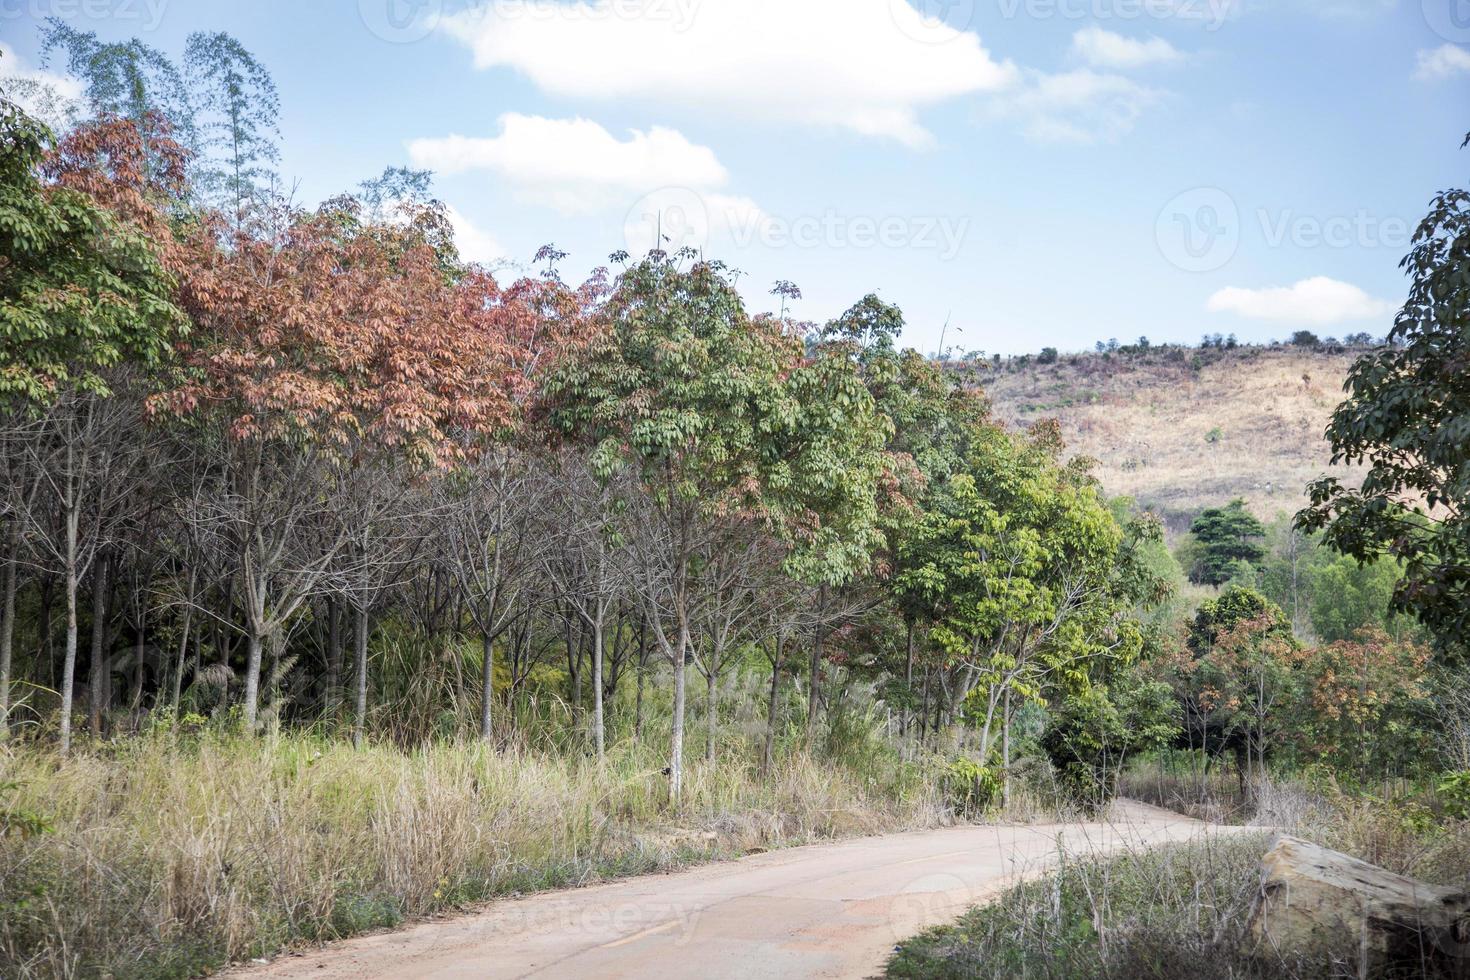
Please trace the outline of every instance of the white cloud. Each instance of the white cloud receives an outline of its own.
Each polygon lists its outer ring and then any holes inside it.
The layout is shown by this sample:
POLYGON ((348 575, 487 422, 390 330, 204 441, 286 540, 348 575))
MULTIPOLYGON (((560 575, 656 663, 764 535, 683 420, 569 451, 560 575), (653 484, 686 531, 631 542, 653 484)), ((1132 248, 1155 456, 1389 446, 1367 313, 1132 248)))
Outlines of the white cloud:
POLYGON ((1415 79, 1422 81, 1437 81, 1446 79, 1462 74, 1470 74, 1470 50, 1453 44, 1446 44, 1436 49, 1419 51, 1415 79))
POLYGON ((1096 25, 1091 25, 1073 34, 1072 53, 1093 67, 1108 69, 1132 69, 1150 65, 1177 63, 1183 59, 1183 54, 1167 41, 1152 35, 1146 40, 1137 40, 1110 32, 1096 25))
POLYGON ((84 94, 84 86, 78 78, 35 68, 17 54, 11 46, 0 40, 0 89, 24 110, 54 126, 62 125, 70 120, 84 94))
POLYGON ((558 0, 501 1, 444 18, 442 28, 471 48, 478 68, 508 67, 523 74, 544 91, 558 97, 624 102, 634 100, 799 124, 828 126, 921 147, 933 141, 918 119, 922 108, 958 97, 1001 90, 1016 79, 1015 67, 992 58, 974 33, 957 30, 925 17, 904 0, 586 0, 566 4, 558 0))
POLYGON ((1207 308, 1209 312, 1230 312, 1246 318, 1324 326, 1350 320, 1360 320, 1386 316, 1393 312, 1394 304, 1373 298, 1357 286, 1321 276, 1300 281, 1289 287, 1250 289, 1235 287, 1219 290, 1208 299, 1207 308))
POLYGON ((683 187, 664 187, 644 195, 628 209, 624 222, 624 239, 627 250, 635 256, 656 248, 672 252, 684 247, 700 249, 715 244, 721 248, 744 247, 757 238, 770 219, 753 200, 745 197, 709 192, 700 193, 683 187))
POLYGON ((485 264, 490 264, 506 258, 507 252, 496 240, 473 223, 461 212, 454 207, 446 205, 446 213, 454 234, 455 242, 461 258, 467 261, 485 264))
MULTIPOLYGON (((520 198, 571 215, 624 211, 624 236, 629 252, 639 255, 657 246, 670 251, 753 239, 769 218, 752 199, 723 192, 730 175, 709 148, 692 143, 673 129, 655 127, 646 132, 633 130, 622 141, 597 123, 584 119, 550 119, 509 113, 501 118, 501 134, 490 138, 451 137, 414 140, 408 148, 414 165, 449 174, 483 169, 501 176, 520 198)), ((462 255, 485 263, 506 255, 494 240, 475 229, 459 212, 449 209, 462 255)))
POLYGON ((488 139, 453 135, 439 139, 421 139, 410 142, 409 153, 415 165, 448 175, 481 168, 496 173, 515 186, 522 197, 546 204, 565 214, 587 213, 664 186, 707 188, 723 186, 729 175, 709 148, 692 143, 675 130, 655 126, 646 132, 634 130, 622 141, 595 122, 584 119, 552 119, 510 113, 500 117, 501 134, 488 139))
POLYGON ((1031 73, 1025 85, 1017 91, 993 98, 985 110, 992 118, 1021 120, 1028 137, 1037 142, 1088 143, 1116 139, 1130 131, 1145 109, 1163 100, 1164 92, 1140 84, 1118 74, 1096 72, 1089 68, 1056 74, 1031 73))

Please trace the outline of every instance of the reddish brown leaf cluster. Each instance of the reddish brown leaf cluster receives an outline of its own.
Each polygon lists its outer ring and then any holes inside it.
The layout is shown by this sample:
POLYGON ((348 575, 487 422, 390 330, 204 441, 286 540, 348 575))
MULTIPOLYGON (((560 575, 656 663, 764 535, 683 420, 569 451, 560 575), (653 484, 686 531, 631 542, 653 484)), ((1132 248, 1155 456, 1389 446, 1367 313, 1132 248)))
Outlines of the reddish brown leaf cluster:
POLYGON ((156 405, 182 415, 210 414, 238 440, 309 439, 350 455, 377 449, 406 450, 427 464, 444 467, 475 453, 488 438, 510 438, 529 416, 539 374, 570 344, 589 318, 597 286, 577 291, 550 280, 524 279, 503 290, 488 272, 474 268, 452 277, 414 223, 358 227, 339 209, 306 213, 283 206, 253 227, 227 235, 221 218, 201 226, 188 242, 193 258, 182 276, 181 300, 195 321, 199 339, 186 353, 187 381, 156 399, 156 405))

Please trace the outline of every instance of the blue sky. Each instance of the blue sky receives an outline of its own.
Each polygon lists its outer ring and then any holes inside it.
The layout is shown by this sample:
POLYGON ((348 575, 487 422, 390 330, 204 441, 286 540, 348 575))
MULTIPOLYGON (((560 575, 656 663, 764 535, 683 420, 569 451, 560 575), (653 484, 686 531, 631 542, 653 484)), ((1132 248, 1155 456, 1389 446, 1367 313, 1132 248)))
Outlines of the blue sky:
POLYGON ((434 168, 438 193, 454 210, 468 255, 523 264, 545 242, 571 253, 561 268, 569 278, 603 262, 610 251, 648 248, 656 229, 738 267, 752 309, 775 309, 770 284, 787 278, 804 290, 795 315, 825 320, 872 290, 906 310, 908 343, 932 351, 948 321, 947 343, 990 353, 1089 348, 1101 338, 1195 341, 1205 332, 1266 341, 1305 327, 1321 334, 1384 333, 1405 287, 1397 264, 1433 192, 1466 183, 1470 154, 1457 148, 1470 124, 1470 0, 587 0, 368 0, 327 3, 185 0, 0 0, 0 33, 12 69, 39 70, 35 25, 50 14, 109 39, 136 36, 177 57, 192 30, 229 30, 273 71, 283 104, 281 173, 309 204, 396 164, 434 168))

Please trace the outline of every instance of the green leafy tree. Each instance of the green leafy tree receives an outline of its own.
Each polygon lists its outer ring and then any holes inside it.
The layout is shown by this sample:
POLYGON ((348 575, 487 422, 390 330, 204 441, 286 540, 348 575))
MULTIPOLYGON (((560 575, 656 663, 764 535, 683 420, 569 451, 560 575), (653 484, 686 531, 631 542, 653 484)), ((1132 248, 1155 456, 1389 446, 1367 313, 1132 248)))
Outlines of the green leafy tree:
MULTIPOLYGON (((186 328, 185 316, 174 303, 175 281, 167 262, 173 249, 165 223, 153 205, 157 187, 147 179, 142 137, 125 122, 83 127, 55 146, 47 129, 8 102, 0 102, 0 402, 42 419, 24 446, 50 507, 25 510, 33 537, 63 578, 67 619, 61 681, 60 747, 64 755, 70 747, 73 683, 77 656, 79 584, 99 554, 105 521, 113 517, 130 484, 123 478, 132 441, 119 451, 119 429, 136 420, 136 414, 111 404, 108 374, 125 362, 147 371, 161 364, 186 328)), ((171 176, 181 175, 181 156, 164 150, 158 159, 180 163, 171 176)), ((8 662, 0 672, 0 687, 9 688, 8 662)))
POLYGON ((140 209, 147 208, 140 142, 117 125, 88 128, 55 149, 49 130, 11 103, 0 102, 0 311, 0 397, 47 401, 65 386, 106 394, 105 371, 125 361, 157 366, 169 353, 172 341, 183 333, 187 322, 174 303, 174 281, 159 243, 160 226, 132 221, 89 192, 95 177, 140 209), (96 168, 105 165, 111 171, 99 178, 96 168))
POLYGON ((1265 535, 1264 525, 1246 510, 1245 501, 1237 499, 1225 507, 1205 509, 1191 526, 1191 531, 1199 545, 1198 559, 1192 571, 1191 579, 1200 584, 1223 585, 1238 574, 1240 562, 1256 567, 1265 559, 1265 552, 1261 542, 1265 535))
POLYGON ((1188 631, 1188 647, 1197 657, 1207 654, 1221 635, 1245 621, 1254 620, 1269 622, 1273 631, 1279 634, 1290 634, 1290 625, 1283 611, 1257 590, 1240 587, 1229 587, 1219 596, 1201 604, 1188 631))
POLYGON ((1325 478, 1311 485, 1311 506, 1297 517, 1302 528, 1324 531, 1327 542, 1342 553, 1367 561, 1387 554, 1403 562, 1404 576, 1395 593, 1395 608, 1418 615, 1443 649, 1464 656, 1470 623, 1470 383, 1470 192, 1460 189, 1439 193, 1413 238, 1413 248, 1401 265, 1412 280, 1409 294, 1384 347, 1359 357, 1346 380, 1347 398, 1335 412, 1327 431, 1335 464, 1368 464, 1360 487, 1352 490, 1335 478, 1325 478))
POLYGON ((1132 603, 1118 577, 1118 559, 1125 537, 1091 483, 1075 471, 1057 464, 1048 440, 1024 441, 993 428, 988 439, 974 449, 967 472, 956 475, 906 546, 899 587, 934 604, 935 620, 932 636, 958 674, 953 694, 967 703, 979 730, 981 758, 989 757, 997 731, 1005 754, 1013 699, 1040 702, 1048 689, 1063 692, 1086 688, 1092 663, 1102 657, 1132 658, 1141 650, 1142 632, 1129 613, 1132 603))
POLYGON ((1337 556, 1311 573, 1312 597, 1310 611, 1313 629, 1321 641, 1331 643, 1351 640, 1365 627, 1384 629, 1392 624, 1391 602, 1400 574, 1395 562, 1386 559, 1366 565, 1346 556, 1337 556))
POLYGON ((1111 686, 1098 683, 1065 699, 1051 714, 1039 742, 1056 770, 1063 789, 1076 802, 1091 810, 1099 809, 1114 797, 1118 778, 1129 759, 1140 753, 1165 746, 1179 733, 1178 710, 1168 683, 1125 672, 1111 686))
POLYGON ((904 586, 906 562, 915 551, 907 544, 918 529, 917 516, 929 510, 946 489, 950 477, 964 471, 971 447, 989 425, 989 405, 977 388, 963 383, 963 377, 912 349, 897 349, 904 322, 900 308, 870 294, 823 328, 818 339, 824 346, 839 346, 851 356, 880 413, 890 422, 884 453, 887 458, 886 478, 879 488, 879 520, 885 538, 878 561, 904 630, 903 657, 904 686, 897 696, 904 706, 906 730, 918 705, 915 687, 915 668, 933 666, 926 634, 935 614, 932 600, 916 589, 904 586))
POLYGON ((722 264, 705 262, 680 267, 689 256, 655 253, 624 271, 605 307, 606 330, 555 372, 546 384, 555 428, 590 445, 592 470, 605 480, 626 468, 642 488, 628 510, 642 526, 630 538, 637 553, 638 586, 654 637, 674 669, 674 711, 670 766, 671 794, 678 799, 682 788, 687 663, 696 613, 699 554, 729 520, 763 522, 794 545, 790 561, 793 573, 835 584, 865 566, 862 532, 872 508, 860 499, 872 491, 882 430, 866 391, 840 359, 819 358, 803 365, 801 343, 775 318, 750 319, 722 264))

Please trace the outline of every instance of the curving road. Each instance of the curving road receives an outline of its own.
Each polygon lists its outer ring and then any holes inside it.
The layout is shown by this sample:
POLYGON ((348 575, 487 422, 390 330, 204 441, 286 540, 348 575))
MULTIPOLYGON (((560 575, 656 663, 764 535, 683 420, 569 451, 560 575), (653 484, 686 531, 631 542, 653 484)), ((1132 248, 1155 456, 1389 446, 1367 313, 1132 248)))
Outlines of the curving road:
POLYGON ((843 841, 763 853, 728 863, 497 902, 481 912, 354 939, 235 973, 243 980, 363 978, 677 978, 870 977, 880 973, 896 942, 932 925, 943 923, 1024 877, 1044 871, 1060 854, 1092 854, 1195 837, 1215 829, 1164 810, 1131 803, 1118 805, 1104 822, 1019 826, 970 826, 843 841))

